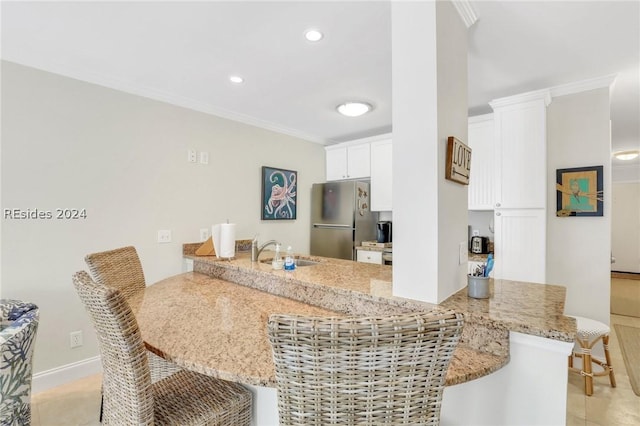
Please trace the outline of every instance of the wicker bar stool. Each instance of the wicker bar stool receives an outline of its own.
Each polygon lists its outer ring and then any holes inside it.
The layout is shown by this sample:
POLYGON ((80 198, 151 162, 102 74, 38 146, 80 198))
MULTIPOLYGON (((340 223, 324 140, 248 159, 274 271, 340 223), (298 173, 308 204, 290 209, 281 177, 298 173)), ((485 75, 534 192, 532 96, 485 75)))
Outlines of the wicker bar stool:
MULTIPOLYGON (((85 261, 97 283, 118 289, 127 300, 134 295, 145 290, 146 284, 143 269, 136 250, 133 246, 128 246, 111 250, 89 254, 85 256, 85 261)), ((158 381, 181 370, 178 366, 149 351, 147 352, 152 382, 158 381)), ((101 403, 100 419, 102 419, 102 412, 103 408, 101 403)))
POLYGON ((569 367, 570 371, 580 373, 585 378, 585 394, 589 396, 593 395, 593 377, 608 375, 612 387, 616 387, 616 383, 608 347, 610 328, 605 324, 595 320, 576 316, 572 317, 576 319, 577 325, 577 330, 576 341, 580 348, 580 353, 573 352, 569 357, 569 367), (604 361, 600 359, 593 357, 591 351, 595 344, 601 340, 603 344, 605 357, 604 361), (582 368, 578 369, 573 366, 574 357, 582 358, 582 368), (602 371, 597 372, 593 372, 593 365, 594 363, 602 367, 602 371))
POLYGON ((95 283, 86 272, 82 271, 73 275, 73 283, 93 322, 98 338, 103 368, 104 410, 102 423, 109 425, 227 425, 250 425, 252 394, 240 384, 225 381, 188 371, 182 370, 152 384, 144 344, 135 317, 124 296, 116 289, 95 283))
POLYGON ((268 326, 269 339, 272 347, 276 376, 280 425, 434 425, 439 424, 441 402, 447 370, 460 336, 463 320, 461 315, 448 311, 440 312, 414 313, 383 317, 338 318, 314 317, 275 314, 270 316, 268 326))

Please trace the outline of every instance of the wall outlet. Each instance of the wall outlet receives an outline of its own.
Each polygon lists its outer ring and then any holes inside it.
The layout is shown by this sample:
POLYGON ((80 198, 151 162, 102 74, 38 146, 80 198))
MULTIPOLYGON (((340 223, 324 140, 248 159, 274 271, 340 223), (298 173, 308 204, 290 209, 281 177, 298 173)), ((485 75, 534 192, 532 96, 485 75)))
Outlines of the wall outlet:
POLYGON ((473 230, 472 232, 472 236, 479 236, 479 230, 473 230))
POLYGON ((197 161, 197 154, 196 150, 190 149, 188 151, 188 156, 187 158, 189 163, 196 163, 197 161))
POLYGON ((83 344, 83 335, 82 331, 73 331, 75 332, 71 332, 69 336, 70 340, 70 348, 74 348, 81 347, 83 344))
POLYGON ((172 241, 171 232, 170 230, 159 230, 157 234, 157 239, 158 243, 169 243, 172 241))
POLYGON ((210 236, 210 232, 208 228, 203 228, 201 229, 200 230, 200 241, 202 242, 206 241, 209 237, 210 236))
POLYGON ((460 242, 459 245, 459 263, 460 265, 464 264, 468 262, 468 246, 466 242, 460 242))

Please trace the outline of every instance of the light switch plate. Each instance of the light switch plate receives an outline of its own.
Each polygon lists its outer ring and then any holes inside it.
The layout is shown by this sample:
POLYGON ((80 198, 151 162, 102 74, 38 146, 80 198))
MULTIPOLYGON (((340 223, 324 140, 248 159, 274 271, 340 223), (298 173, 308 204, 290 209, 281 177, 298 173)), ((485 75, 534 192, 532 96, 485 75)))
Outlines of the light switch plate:
POLYGON ((464 264, 468 262, 468 250, 467 243, 465 242, 460 242, 459 245, 459 263, 460 265, 464 264))
POLYGON ((157 234, 157 242, 160 243, 170 243, 172 239, 171 236, 171 231, 169 230, 159 230, 157 234))
POLYGON ((199 163, 201 164, 205 164, 205 165, 209 163, 209 153, 207 152, 200 152, 199 155, 199 163))

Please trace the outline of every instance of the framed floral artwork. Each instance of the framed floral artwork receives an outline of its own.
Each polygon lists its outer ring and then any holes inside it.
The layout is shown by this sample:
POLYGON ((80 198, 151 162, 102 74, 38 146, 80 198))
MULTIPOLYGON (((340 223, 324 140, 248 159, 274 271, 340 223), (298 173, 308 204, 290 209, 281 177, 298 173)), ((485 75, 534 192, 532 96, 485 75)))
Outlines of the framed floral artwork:
POLYGON ((297 172, 295 171, 263 166, 262 173, 261 220, 295 220, 297 212, 297 172))
POLYGON ((572 216, 603 216, 603 166, 585 167, 561 169, 556 170, 557 216, 561 217, 572 216))

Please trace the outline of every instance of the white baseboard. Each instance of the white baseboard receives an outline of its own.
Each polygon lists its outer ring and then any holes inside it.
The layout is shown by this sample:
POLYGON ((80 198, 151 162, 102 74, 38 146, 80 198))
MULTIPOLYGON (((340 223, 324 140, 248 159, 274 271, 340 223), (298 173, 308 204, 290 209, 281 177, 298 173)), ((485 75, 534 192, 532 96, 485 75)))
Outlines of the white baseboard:
POLYGON ((38 393, 91 375, 97 374, 102 372, 101 360, 100 355, 90 358, 38 373, 33 375, 32 386, 32 394, 38 393))

